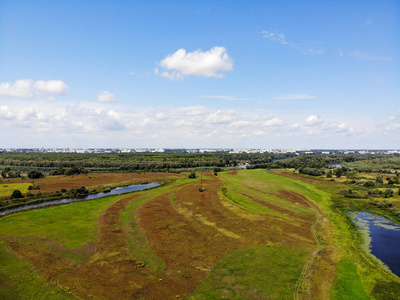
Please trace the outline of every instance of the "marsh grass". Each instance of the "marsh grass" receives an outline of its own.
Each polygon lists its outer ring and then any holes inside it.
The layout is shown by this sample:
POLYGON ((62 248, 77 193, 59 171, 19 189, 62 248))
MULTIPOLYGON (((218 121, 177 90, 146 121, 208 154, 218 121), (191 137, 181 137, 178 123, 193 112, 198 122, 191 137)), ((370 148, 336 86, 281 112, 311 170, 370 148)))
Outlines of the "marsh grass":
POLYGON ((6 300, 23 299, 53 300, 64 299, 73 299, 64 292, 54 287, 50 286, 37 270, 36 270, 28 263, 18 258, 15 254, 8 250, 7 246, 2 242, 0 242, 0 299, 6 300))
POLYGON ((309 254, 296 248, 290 247, 268 246, 258 246, 256 247, 246 247, 235 250, 225 255, 217 264, 209 275, 188 299, 192 300, 201 299, 290 299, 293 294, 294 288, 303 266, 309 254))
POLYGON ((352 261, 348 260, 343 260, 338 264, 337 269, 337 274, 334 281, 332 290, 331 295, 332 300, 338 299, 343 300, 352 300, 357 299, 361 300, 366 299, 370 299, 367 295, 363 288, 360 278, 357 272, 357 267, 352 261))
POLYGON ((0 236, 8 236, 27 237, 34 236, 40 238, 53 240, 59 242, 71 249, 75 249, 80 247, 85 244, 92 242, 96 240, 96 228, 99 216, 106 207, 111 204, 126 196, 125 194, 116 196, 101 198, 89 201, 76 202, 65 205, 48 207, 27 211, 20 212, 0 218, 0 236))

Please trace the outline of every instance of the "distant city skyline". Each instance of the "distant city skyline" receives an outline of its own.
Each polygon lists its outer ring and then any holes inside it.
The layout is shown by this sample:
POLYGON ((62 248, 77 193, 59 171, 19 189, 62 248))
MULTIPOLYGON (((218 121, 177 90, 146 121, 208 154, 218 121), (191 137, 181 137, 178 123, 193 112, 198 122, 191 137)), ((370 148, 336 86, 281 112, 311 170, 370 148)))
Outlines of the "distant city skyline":
POLYGON ((244 148, 265 149, 399 149, 400 143, 400 3, 394 0, 364 1, 175 1, 15 1, 5 0, 0 3, 0 148, 244 148))

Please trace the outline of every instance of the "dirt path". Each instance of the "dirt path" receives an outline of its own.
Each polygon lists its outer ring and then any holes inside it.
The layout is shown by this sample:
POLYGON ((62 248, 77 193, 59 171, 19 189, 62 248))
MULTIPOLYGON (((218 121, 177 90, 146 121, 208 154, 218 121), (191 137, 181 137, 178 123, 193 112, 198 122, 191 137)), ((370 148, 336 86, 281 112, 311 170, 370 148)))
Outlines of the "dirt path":
MULTIPOLYGON (((316 232, 316 225, 321 221, 321 217, 319 209, 317 208, 303 196, 301 196, 302 200, 307 202, 311 208, 312 207, 316 213, 316 218, 314 222, 311 227, 311 232, 314 239, 316 243, 316 247, 310 255, 303 267, 302 271, 296 284, 294 295, 294 300, 298 300, 302 299, 302 290, 304 283, 306 277, 309 272, 313 262, 315 261, 316 256, 321 249, 322 248, 320 240, 316 232)), ((286 193, 291 194, 295 198, 300 198, 300 195, 292 192, 286 191, 286 193)))

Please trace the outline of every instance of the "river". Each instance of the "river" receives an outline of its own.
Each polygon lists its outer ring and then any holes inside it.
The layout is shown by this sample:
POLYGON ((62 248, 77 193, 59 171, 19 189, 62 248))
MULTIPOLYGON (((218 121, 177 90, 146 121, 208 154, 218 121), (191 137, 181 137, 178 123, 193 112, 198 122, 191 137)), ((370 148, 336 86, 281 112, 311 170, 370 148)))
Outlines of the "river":
POLYGON ((111 192, 103 193, 104 192, 88 195, 85 197, 80 198, 68 199, 67 198, 63 199, 48 201, 40 203, 29 204, 19 207, 7 209, 3 211, 0 211, 0 216, 2 216, 17 212, 22 211, 48 206, 55 205, 65 204, 77 201, 91 200, 108 196, 117 195, 128 193, 136 191, 140 191, 158 186, 158 183, 146 183, 148 184, 128 185, 130 186, 118 187, 109 191, 111 192))
POLYGON ((366 212, 352 212, 351 216, 357 227, 363 234, 368 244, 369 241, 369 247, 371 254, 372 254, 379 259, 395 274, 400 277, 400 225, 384 217, 366 212))

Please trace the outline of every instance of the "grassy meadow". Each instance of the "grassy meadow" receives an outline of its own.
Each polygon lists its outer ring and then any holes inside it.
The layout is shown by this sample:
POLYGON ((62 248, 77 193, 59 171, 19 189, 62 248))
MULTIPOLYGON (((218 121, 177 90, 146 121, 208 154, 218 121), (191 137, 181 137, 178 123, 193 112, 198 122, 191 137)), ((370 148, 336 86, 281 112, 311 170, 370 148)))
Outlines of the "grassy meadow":
POLYGON ((28 189, 31 184, 32 183, 10 183, 0 182, 0 197, 10 197, 12 194, 14 190, 19 190, 24 194, 28 192, 28 189))
MULTIPOLYGON (((209 172, 203 173, 202 178, 189 179, 182 176, 167 184, 150 190, 16 213, 0 218, 0 299, 62 299, 66 298, 133 299, 271 299, 394 299, 400 290, 399 279, 384 270, 361 250, 362 239, 346 215, 338 191, 348 188, 345 184, 295 175, 291 171, 242 170, 238 171, 219 172, 216 176, 209 172)), ((358 208, 368 200, 361 202, 346 202, 346 209, 358 208)))

